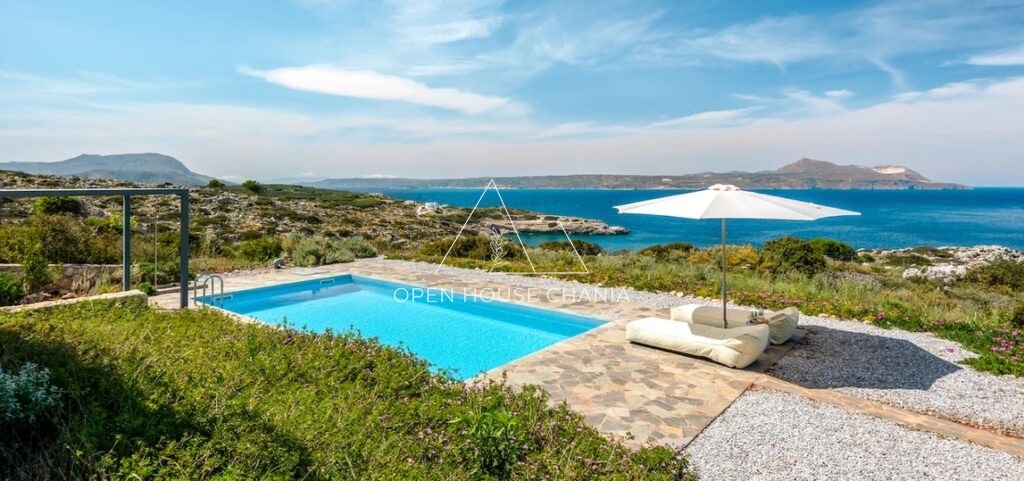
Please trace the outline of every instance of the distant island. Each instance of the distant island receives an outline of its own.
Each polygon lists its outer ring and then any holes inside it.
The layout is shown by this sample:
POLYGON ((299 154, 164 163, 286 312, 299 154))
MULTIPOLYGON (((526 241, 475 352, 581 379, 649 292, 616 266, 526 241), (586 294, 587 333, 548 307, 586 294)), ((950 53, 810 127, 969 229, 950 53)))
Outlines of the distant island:
POLYGON ((169 183, 177 185, 204 185, 213 178, 193 172, 179 160, 167 155, 156 153, 134 153, 130 154, 100 155, 83 154, 67 160, 51 162, 0 162, 0 170, 14 171, 38 175, 47 175, 70 176, 100 179, 112 179, 130 182, 158 184, 169 183))
MULTIPOLYGON (((970 189, 966 185, 933 181, 908 167, 892 165, 877 166, 839 165, 829 162, 804 158, 775 170, 752 172, 706 172, 682 175, 632 175, 592 174, 495 177, 495 182, 502 188, 699 189, 718 183, 726 183, 749 189, 848 189, 871 190, 946 189, 970 189)), ((67 160, 53 162, 0 162, 0 170, 18 171, 31 174, 103 178, 142 183, 186 185, 205 185, 213 178, 192 171, 176 158, 158 153, 101 155, 83 154, 67 160)), ((443 188, 483 188, 491 177, 442 179, 390 178, 339 178, 304 183, 291 178, 289 183, 333 190, 364 190, 443 188)))
MULTIPOLYGON (((501 188, 594 188, 617 189, 701 189, 717 183, 726 183, 749 189, 849 189, 872 190, 949 189, 970 189, 966 185, 933 181, 908 167, 889 165, 872 167, 853 165, 839 165, 829 162, 804 158, 775 170, 755 172, 706 172, 683 175, 617 175, 593 174, 538 176, 497 177, 493 179, 501 188)), ((331 179, 303 184, 321 188, 358 190, 418 188, 480 188, 492 179, 483 177, 452 179, 370 178, 353 178, 331 179)))

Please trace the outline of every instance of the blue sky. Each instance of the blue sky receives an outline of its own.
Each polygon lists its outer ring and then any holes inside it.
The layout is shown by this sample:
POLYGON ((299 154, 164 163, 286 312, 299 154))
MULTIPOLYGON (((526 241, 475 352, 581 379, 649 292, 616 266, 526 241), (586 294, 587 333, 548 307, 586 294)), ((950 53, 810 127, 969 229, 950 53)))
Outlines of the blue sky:
POLYGON ((588 173, 677 174, 708 170, 757 170, 774 168, 804 156, 842 163, 908 165, 936 179, 984 185, 1024 185, 1024 3, 1004 1, 763 2, 759 1, 653 2, 500 2, 298 0, 294 1, 138 2, 4 2, 0 35, 0 161, 59 160, 83 153, 161 152, 176 156, 197 171, 230 179, 388 175, 420 177, 588 173))

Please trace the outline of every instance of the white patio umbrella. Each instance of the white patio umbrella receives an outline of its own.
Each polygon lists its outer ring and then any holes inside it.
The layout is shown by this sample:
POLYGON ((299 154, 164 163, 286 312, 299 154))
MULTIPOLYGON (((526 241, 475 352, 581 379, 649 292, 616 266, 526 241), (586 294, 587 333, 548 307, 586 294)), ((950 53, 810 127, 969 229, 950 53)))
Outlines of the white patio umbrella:
POLYGON ((693 219, 721 219, 722 241, 722 283, 723 323, 726 317, 727 295, 726 266, 726 219, 764 219, 809 221, 827 217, 851 215, 861 215, 856 212, 742 190, 733 185, 716 184, 705 190, 653 199, 623 205, 615 206, 619 213, 657 215, 693 219))

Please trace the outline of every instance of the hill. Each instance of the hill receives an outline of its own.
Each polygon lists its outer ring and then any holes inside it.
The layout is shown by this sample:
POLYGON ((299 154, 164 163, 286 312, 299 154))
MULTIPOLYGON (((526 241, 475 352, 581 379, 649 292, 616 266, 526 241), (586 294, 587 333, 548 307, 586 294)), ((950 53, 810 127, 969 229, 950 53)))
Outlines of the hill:
MULTIPOLYGON (((679 189, 701 189, 717 183, 727 183, 750 189, 968 189, 965 185, 932 181, 914 170, 900 166, 881 166, 873 167, 837 164, 811 159, 802 159, 775 170, 755 172, 708 172, 672 176, 589 174, 553 176, 527 176, 494 178, 495 182, 502 188, 588 188, 633 189, 672 188, 679 189)), ((414 188, 482 188, 491 178, 480 177, 455 179, 363 178, 330 179, 305 184, 322 188, 364 190, 414 188)))
POLYGON ((0 170, 8 170, 40 175, 50 175, 113 179, 132 182, 157 184, 168 183, 179 185, 203 185, 213 178, 192 171, 181 162, 173 157, 157 153, 139 153, 134 154, 99 155, 85 154, 66 160, 54 162, 12 162, 0 163, 0 170))

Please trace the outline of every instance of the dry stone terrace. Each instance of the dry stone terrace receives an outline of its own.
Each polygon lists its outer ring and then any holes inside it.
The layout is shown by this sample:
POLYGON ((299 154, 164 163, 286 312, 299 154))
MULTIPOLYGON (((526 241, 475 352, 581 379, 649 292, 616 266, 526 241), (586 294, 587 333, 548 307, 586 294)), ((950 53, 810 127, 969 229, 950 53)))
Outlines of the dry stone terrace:
MULTIPOLYGON (((685 446, 749 388, 764 388, 782 391, 893 421, 910 428, 968 441, 1024 457, 1024 440, 974 428, 950 421, 837 394, 803 387, 763 374, 793 347, 798 339, 781 346, 773 346, 754 364, 745 370, 730 369, 707 361, 626 342, 624 325, 628 321, 650 316, 668 317, 668 310, 626 301, 623 297, 571 296, 588 286, 580 283, 580 290, 561 290, 558 296, 531 296, 531 305, 602 319, 606 324, 485 373, 480 377, 505 380, 514 386, 533 384, 545 388, 554 403, 566 402, 572 409, 582 414, 590 425, 633 446, 649 443, 685 446)), ((507 293, 520 286, 445 273, 439 274, 386 261, 361 260, 354 263, 313 268, 297 268, 239 273, 224 276, 227 291, 350 273, 427 287, 476 292, 485 289, 507 293)), ((176 308, 176 293, 152 297, 151 302, 162 308, 176 308)))

